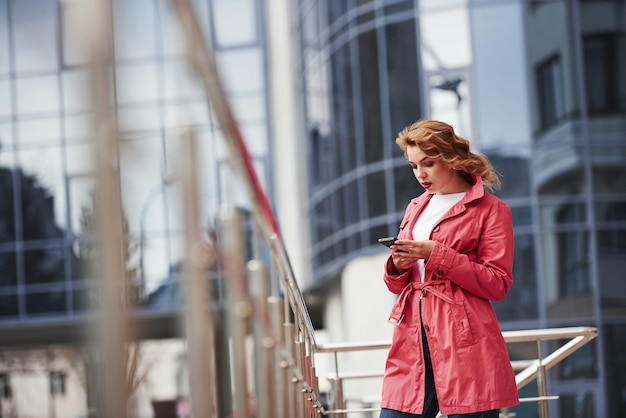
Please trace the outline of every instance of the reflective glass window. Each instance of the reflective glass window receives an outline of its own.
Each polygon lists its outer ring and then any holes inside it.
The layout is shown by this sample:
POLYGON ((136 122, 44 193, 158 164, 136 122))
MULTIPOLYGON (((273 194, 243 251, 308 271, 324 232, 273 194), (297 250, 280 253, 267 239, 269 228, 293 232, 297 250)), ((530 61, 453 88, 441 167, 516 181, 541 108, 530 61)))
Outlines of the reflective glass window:
POLYGON ((12 95, 11 89, 12 83, 10 80, 6 80, 0 79, 0 120, 7 118, 7 119, 12 115, 13 111, 13 103, 11 95, 12 95))
MULTIPOLYGON (((607 230, 602 229, 597 232, 597 243, 599 286, 601 304, 603 315, 607 317, 612 316, 622 316, 626 315, 626 292, 624 292, 623 272, 626 271, 626 227, 622 226, 621 228, 611 228, 607 230)), ((622 203, 621 208, 622 211, 626 210, 626 207, 622 203)))
POLYGON ((359 189, 361 181, 357 180, 353 180, 344 185, 342 189, 344 194, 344 202, 346 225, 357 223, 361 219, 362 211, 362 206, 360 203, 360 197, 362 194, 359 189))
POLYGON ((257 2, 252 0, 213 0, 213 26, 215 33, 216 44, 219 48, 230 47, 255 43, 257 36, 257 23, 256 19, 257 11, 257 2))
POLYGON ((187 64, 185 60, 168 60, 162 64, 162 68, 158 70, 162 72, 163 82, 164 84, 162 93, 165 99, 171 100, 176 99, 204 99, 205 95, 203 86, 199 78, 194 76, 187 64))
POLYGON ((146 64, 117 66, 117 79, 116 83, 117 91, 117 100, 121 105, 140 102, 155 101, 159 98, 160 86, 157 82, 157 70, 156 65, 150 63, 146 64))
POLYGON ((380 91, 378 64, 378 51, 376 31, 372 30, 359 35, 358 39, 360 82, 361 91, 362 121, 362 133, 363 137, 362 142, 365 153, 365 162, 368 163, 379 161, 384 157, 383 153, 382 136, 380 91))
POLYGON ((566 394, 559 394, 559 416, 565 418, 595 418, 596 416, 595 411, 594 398, 592 393, 578 392, 580 393, 566 394))
POLYGON ((583 40, 586 91, 588 112, 592 114, 621 113, 626 110, 626 61, 623 57, 626 53, 626 36, 622 33, 610 33, 612 34, 591 35, 585 36, 583 40))
POLYGON ((217 64, 226 90, 230 93, 235 93, 255 91, 262 91, 264 88, 264 80, 263 59, 260 51, 255 48, 245 48, 247 49, 225 50, 217 52, 217 64))
MULTIPOLYGON (((13 317, 17 317, 19 312, 18 309, 18 299, 16 294, 0 294, 0 318, 13 317)), ((0 258, 2 255, 0 252, 0 258)))
POLYGON ((626 193, 626 170, 621 156, 620 147, 623 147, 623 139, 622 143, 616 142, 612 146, 600 147, 592 147, 592 155, 597 156, 597 158, 606 161, 612 161, 608 164, 598 165, 592 168, 593 176, 594 192, 599 194, 602 193, 626 193))
MULTIPOLYGON (((25 283, 29 284, 44 283, 62 283, 65 279, 65 254, 62 246, 62 241, 50 241, 49 245, 39 248, 23 251, 23 264, 25 283)), ((29 311, 33 310, 28 306, 29 311)))
POLYGON ((515 237, 515 251, 513 271, 514 282, 506 298, 499 302, 493 304, 500 321, 510 321, 531 320, 539 318, 537 295, 536 263, 535 256, 535 248, 532 235, 526 234, 517 234, 515 237))
POLYGON ((116 60, 126 60, 148 58, 156 56, 157 45, 156 40, 159 29, 158 22, 158 16, 155 9, 156 2, 152 0, 135 0, 131 1, 119 0, 115 0, 113 10, 115 49, 116 60))
MULTIPOLYGON (((0 200, 0 245, 3 243, 10 243, 16 239, 15 218, 15 208, 14 204, 16 179, 15 181, 14 178, 15 172, 7 167, 0 167, 0 192, 2 196, 0 200)), ((11 247, 9 250, 13 250, 11 247)))
POLYGON ((55 75, 50 76, 17 78, 16 85, 17 110, 21 116, 28 114, 32 114, 58 112, 59 108, 59 88, 58 77, 55 75))
POLYGON ((604 369, 606 378, 604 386, 606 393, 607 404, 606 415, 608 417, 626 416, 626 398, 623 396, 626 391, 626 377, 623 371, 626 370, 626 358, 623 354, 626 350, 626 325, 622 324, 605 324, 599 332, 604 341, 604 347, 605 353, 604 357, 605 363, 604 369))
POLYGON ((19 151, 19 158, 23 169, 17 173, 19 180, 15 183, 19 186, 20 194, 19 209, 20 207, 22 237, 26 240, 38 240, 63 237, 63 231, 59 225, 65 225, 66 206, 65 201, 65 186, 61 162, 61 148, 53 148, 40 148, 19 151))
POLYGON ((9 26, 7 2, 11 0, 0 0, 0 77, 9 74, 11 68, 9 50, 10 52, 9 43, 9 26))
POLYGON ((0 123, 0 167, 8 167, 14 165, 13 157, 13 153, 6 150, 12 148, 13 142, 13 123, 0 123))
POLYGON ((505 155, 498 153, 493 153, 487 152, 486 155, 500 176, 501 181, 501 185, 500 189, 494 191, 495 194, 504 199, 523 197, 528 197, 530 194, 529 171, 530 167, 528 159, 510 155, 505 155))
POLYGON ((599 222, 626 222, 626 201, 611 201, 607 202, 603 201, 597 201, 595 204, 595 210, 596 220, 599 222))
POLYGON ((62 64, 64 68, 67 68, 87 63, 88 57, 86 46, 83 42, 84 36, 81 31, 83 30, 85 23, 84 15, 86 7, 81 7, 76 3, 63 1, 59 2, 61 9, 61 42, 62 64))
POLYGON ((537 147, 531 160, 531 168, 534 174, 534 183, 539 195, 567 195, 574 196, 584 194, 588 187, 587 180, 582 163, 587 157, 588 153, 585 147, 575 144, 575 137, 569 137, 565 142, 560 142, 558 135, 546 135, 537 147))
MULTIPOLYGON (((586 344, 554 366, 555 377, 559 380, 565 380, 588 379, 596 378, 598 375, 597 340, 586 344)), ((559 340, 550 342, 553 350, 566 343, 566 341, 559 340)))
POLYGON ((586 220, 586 206, 584 203, 572 202, 562 202, 564 203, 551 205, 549 204, 542 204, 540 209, 541 217, 541 222, 544 227, 553 226, 559 224, 569 224, 584 223, 586 220))
POLYGON ((71 69, 63 72, 61 76, 63 109, 66 112, 87 111, 91 105, 89 92, 90 92, 89 76, 87 71, 84 69, 71 69))
POLYGON ((393 172, 394 180, 395 206, 395 210, 403 213, 410 200, 422 194, 424 191, 417 181, 408 163, 394 168, 393 172))
POLYGON ((368 192, 368 216, 371 217, 386 215, 387 213, 387 205, 385 175, 384 171, 380 171, 371 173, 366 176, 366 189, 368 192))
POLYGON ((58 49, 56 44, 58 29, 57 24, 58 20, 57 11, 58 2, 54 0, 33 0, 29 1, 9 0, 11 13, 14 46, 13 53, 15 58, 14 65, 17 72, 28 71, 56 71, 58 67, 58 49))
POLYGON ((61 137, 61 121, 59 117, 45 117, 47 118, 22 119, 18 119, 17 124, 17 138, 19 143, 22 144, 56 145, 60 145, 61 137))
MULTIPOLYGON (((390 24, 385 27, 385 36, 387 48, 387 70, 389 94, 389 114, 391 121, 391 135, 394 136, 406 126, 418 119, 421 113, 419 96, 420 98, 419 78, 417 64, 417 47, 415 21, 411 20, 394 24, 390 24)), ((394 144, 394 154, 401 155, 401 149, 394 144)))
POLYGON ((26 294, 26 311, 28 315, 37 314, 42 314, 61 313, 67 311, 67 304, 66 293, 61 286, 61 288, 53 289, 43 292, 30 292, 26 294))
POLYGON ((591 317, 594 313, 594 300, 591 289, 589 241, 589 234, 585 231, 574 231, 549 234, 543 234, 542 250, 543 275, 551 279, 544 282, 544 295, 547 305, 547 315, 552 318, 591 317))
POLYGON ((350 171, 360 165, 360 156, 363 150, 360 147, 348 146, 348 144, 357 144, 354 122, 354 95, 352 85, 353 80, 350 59, 350 48, 347 44, 331 56, 331 69, 332 115, 332 127, 336 143, 335 146, 338 152, 335 158, 337 173, 342 173, 350 171), (350 152, 344 151, 347 147, 350 152))
POLYGON ((539 65, 536 70, 537 92, 540 121, 540 127, 545 130, 561 121, 565 115, 565 108, 563 98, 563 79, 561 59, 559 54, 551 57, 539 65))

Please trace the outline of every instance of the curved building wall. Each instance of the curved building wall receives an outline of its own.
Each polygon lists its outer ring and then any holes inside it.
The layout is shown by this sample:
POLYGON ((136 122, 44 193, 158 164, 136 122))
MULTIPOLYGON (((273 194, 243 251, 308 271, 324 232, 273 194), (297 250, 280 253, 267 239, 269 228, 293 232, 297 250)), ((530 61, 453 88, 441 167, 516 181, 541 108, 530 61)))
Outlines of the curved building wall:
MULTIPOLYGON (((516 246, 514 273, 516 280, 506 301, 494 305, 504 329, 590 325, 599 327, 601 337, 557 367, 550 377, 550 388, 561 396, 549 406, 556 417, 615 417, 625 413, 626 365, 619 354, 626 346, 626 286, 622 279, 626 257, 626 5, 623 0, 587 1, 583 0, 509 1, 466 0, 450 1, 319 1, 299 1, 308 148, 311 163, 310 208, 315 285, 310 294, 331 292, 333 280, 355 281, 343 268, 363 257, 388 251, 375 242, 378 237, 395 234, 407 201, 422 192, 394 141, 398 130, 424 116, 451 122, 460 134, 470 139, 472 147, 488 156, 502 175, 503 187, 496 193, 510 205, 514 219, 516 246)), ((517 414, 532 417, 534 407, 525 404, 517 414)), ((342 298, 351 298, 349 290, 342 288, 342 298)))

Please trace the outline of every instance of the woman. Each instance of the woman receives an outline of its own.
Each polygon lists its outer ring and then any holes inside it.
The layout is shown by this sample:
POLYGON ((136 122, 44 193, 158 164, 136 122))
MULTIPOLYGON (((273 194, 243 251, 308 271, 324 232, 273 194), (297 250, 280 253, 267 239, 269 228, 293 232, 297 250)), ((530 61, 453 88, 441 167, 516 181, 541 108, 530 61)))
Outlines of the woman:
POLYGON ((519 403, 515 377, 491 301, 500 301, 506 296, 513 281, 512 272, 514 245, 511 212, 506 203, 484 190, 500 187, 498 176, 486 158, 470 151, 468 141, 457 136, 451 126, 440 121, 420 120, 402 131, 395 141, 404 152, 417 180, 427 192, 409 202, 396 241, 391 247, 391 255, 385 266, 384 281, 391 292, 399 295, 389 320, 396 325, 386 365, 383 387, 380 418, 435 417, 439 411, 449 417, 498 417, 500 408, 514 406, 519 403))

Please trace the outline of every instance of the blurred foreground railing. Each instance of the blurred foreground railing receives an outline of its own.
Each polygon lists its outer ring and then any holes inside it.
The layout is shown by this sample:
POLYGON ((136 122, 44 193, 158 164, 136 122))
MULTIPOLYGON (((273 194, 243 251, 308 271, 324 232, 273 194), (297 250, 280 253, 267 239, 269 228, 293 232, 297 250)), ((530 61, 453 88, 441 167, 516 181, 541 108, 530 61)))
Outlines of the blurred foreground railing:
MULTIPOLYGON (((579 349, 590 341, 597 337, 598 331, 595 327, 570 327, 562 328, 511 331, 506 331, 502 333, 507 344, 526 343, 536 343, 537 349, 537 358, 511 361, 516 374, 516 382, 518 390, 535 380, 539 396, 530 398, 521 398, 520 402, 539 402, 540 407, 539 412, 541 418, 549 418, 548 401, 558 398, 548 394, 546 372, 579 349), (551 340, 565 340, 551 352, 544 356, 545 350, 542 346, 542 342, 551 340)), ((320 344, 316 346, 316 352, 332 354, 334 359, 334 373, 327 377, 332 383, 332 394, 330 408, 324 412, 329 415, 344 415, 348 413, 378 411, 378 407, 347 409, 344 394, 344 383, 349 380, 382 378, 384 372, 376 371, 340 372, 338 353, 381 350, 387 350, 390 346, 390 342, 380 341, 378 342, 348 343, 320 344)), ((505 418, 514 415, 509 415, 508 411, 502 411, 501 416, 505 418)))

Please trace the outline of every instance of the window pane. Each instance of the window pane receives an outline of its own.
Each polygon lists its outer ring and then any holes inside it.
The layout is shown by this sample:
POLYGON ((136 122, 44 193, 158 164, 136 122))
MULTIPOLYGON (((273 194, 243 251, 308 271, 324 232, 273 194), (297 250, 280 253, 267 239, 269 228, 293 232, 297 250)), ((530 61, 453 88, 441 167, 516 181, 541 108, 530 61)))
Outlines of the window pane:
POLYGON ((594 403, 594 398, 592 394, 588 393, 577 393, 575 394, 561 394, 559 397, 559 416, 565 418, 595 418, 594 403))
POLYGON ((359 55, 359 59, 362 112, 361 116, 362 120, 362 141, 365 151, 365 162, 370 163, 379 161, 384 158, 383 151, 382 137, 381 114, 378 62, 378 52, 376 32, 372 30, 362 34, 358 37, 359 55))
POLYGON ((493 303, 496 311, 499 321, 511 321, 530 320, 537 319, 539 314, 538 310, 537 295, 536 266, 534 253, 535 249, 532 235, 515 235, 515 262, 513 268, 513 272, 514 282, 507 297, 501 302, 493 303))
POLYGON ((366 189, 368 192, 368 217, 382 216, 387 214, 387 205, 385 175, 384 170, 367 175, 366 180, 366 189))
POLYGON ((136 102, 158 101, 157 94, 159 90, 157 82, 157 70, 155 65, 151 64, 142 65, 122 66, 118 66, 117 71, 117 99, 120 104, 126 104, 136 102))
POLYGON ((61 43, 62 49, 62 64, 64 68, 78 65, 86 63, 88 59, 85 45, 81 44, 84 36, 81 32, 83 26, 81 26, 86 7, 81 7, 71 2, 63 1, 59 3, 61 7, 62 19, 61 43))
POLYGON ((23 237, 27 240, 35 240, 62 237, 64 232, 57 225, 65 225, 66 208, 65 203, 65 185, 62 172, 60 148, 36 148, 38 149, 18 152, 23 172, 19 172, 19 182, 21 194, 20 206, 21 210, 23 237))
POLYGON ((565 203, 550 205, 546 204, 542 204, 540 208, 541 224, 545 227, 549 227, 560 224, 571 224, 584 223, 586 220, 586 206, 584 203, 568 202, 563 202, 565 203))
POLYGON ((53 76, 19 78, 16 83, 17 109, 21 117, 25 114, 58 112, 59 108, 59 102, 58 79, 56 75, 53 76))
POLYGON ((404 164, 394 169, 393 173, 394 177, 395 205, 396 205, 395 210, 403 213, 410 200, 422 194, 424 191, 419 185, 409 165, 408 164, 404 164))
POLYGON ((135 0, 131 1, 121 0, 114 0, 114 20, 115 52, 117 60, 126 60, 133 59, 150 58, 156 55, 157 23, 154 7, 155 3, 153 0, 135 0))
POLYGON ((561 121, 564 116, 563 89, 561 64, 559 56, 553 56, 544 63, 539 65, 536 70, 537 84, 537 96, 539 101, 540 121, 540 129, 546 129, 554 125, 561 121))
POLYGON ((15 68, 18 72, 25 71, 56 71, 58 67, 58 59, 56 42, 57 38, 57 0, 32 0, 28 1, 16 0, 11 0, 12 24, 14 39, 15 68))
MULTIPOLYGON (((610 316, 621 316, 626 315, 626 292, 624 292, 623 272, 626 271, 626 229, 613 228, 609 230, 602 230, 597 232, 597 241, 598 267, 600 287, 600 297, 603 315, 607 317, 610 316)), ((623 204, 621 209, 624 210, 623 204)))
MULTIPOLYGON (((65 279, 65 264, 64 249, 60 241, 57 243, 53 243, 49 246, 45 248, 23 251, 25 283, 29 284, 63 282, 65 279)), ((61 298, 56 292, 47 292, 36 297, 36 295, 30 300, 42 300, 47 297, 46 294, 50 293, 51 296, 50 303, 54 300, 61 298)), ((36 308, 38 307, 28 306, 28 311, 33 312, 39 309, 48 309, 44 307, 36 308)))
MULTIPOLYGON (((15 195, 14 191, 15 187, 14 174, 13 170, 4 167, 0 167, 0 191, 2 198, 0 201, 0 243, 7 243, 12 242, 16 239, 15 234, 15 195)), ((0 267, 0 274, 2 274, 3 269, 0 267)), ((0 261, 0 263, 5 263, 8 261, 0 261)))
POLYGON ((605 324, 599 332, 604 342, 603 346, 605 351, 604 359, 606 364, 604 369, 606 378, 604 387, 607 395, 607 407, 606 416, 611 417, 626 416, 626 397, 623 396, 626 391, 626 376, 623 372, 626 368, 626 358, 623 354, 626 350, 626 325, 620 324, 605 324))
POLYGON ((16 295, 0 295, 0 318, 9 317, 14 317, 18 315, 18 301, 16 295))
MULTIPOLYGON (((559 380, 563 380, 592 379, 598 377, 597 340, 586 344, 556 365, 554 369, 554 375, 559 380)), ((552 350, 556 349, 558 346, 562 346, 566 341, 557 341, 551 341, 552 350)))
POLYGON ((53 117, 49 118, 27 119, 19 119, 17 124, 18 132, 18 141, 20 144, 33 143, 38 143, 54 145, 59 145, 61 136, 61 120, 57 117, 53 117))
POLYGON ((256 12, 255 2, 251 0, 217 0, 213 2, 213 22, 217 45, 221 48, 249 44, 255 42, 257 37, 256 12))
POLYGON ((10 51, 9 44, 9 30, 8 17, 7 0, 0 0, 0 76, 8 75, 10 70, 9 51, 10 51))
MULTIPOLYGON (((12 84, 10 80, 0 80, 0 120, 5 118, 9 118, 13 112, 13 103, 11 95, 11 86, 12 84)), ((1 135, 0 139, 2 139, 1 135)))
POLYGON ((257 92, 263 90, 264 83, 263 78, 264 76, 262 58, 259 50, 255 49, 239 49, 231 51, 221 51, 217 53, 217 63, 224 84, 226 89, 229 93, 244 92, 257 92))
POLYGON ((519 197, 525 198, 530 196, 529 169, 530 168, 528 159, 510 156, 497 153, 491 153, 487 152, 486 155, 500 176, 502 184, 500 189, 494 191, 499 197, 505 199, 519 197))
POLYGON ((63 95, 63 103, 65 112, 72 111, 81 111, 88 110, 91 106, 89 93, 90 91, 89 77, 86 70, 67 70, 62 73, 63 95))
POLYGON ((46 292, 30 293, 26 295, 26 300, 27 314, 61 313, 67 311, 66 295, 65 290, 61 289, 59 290, 54 290, 46 292))
MULTIPOLYGON (((394 137, 403 128, 419 118, 421 110, 419 105, 420 101, 415 99, 420 97, 419 79, 417 65, 417 48, 415 24, 413 20, 386 26, 385 31, 387 50, 387 61, 389 96, 390 103, 389 114, 391 121, 391 133, 394 137)), ((397 154, 402 151, 393 144, 397 154)))
POLYGON ((556 279, 544 282, 545 289, 544 293, 547 305, 547 315, 552 318, 574 318, 589 317, 594 315, 594 302, 591 291, 590 278, 589 235, 585 230, 575 232, 564 232, 552 234, 544 234, 542 248, 544 276, 556 279))

